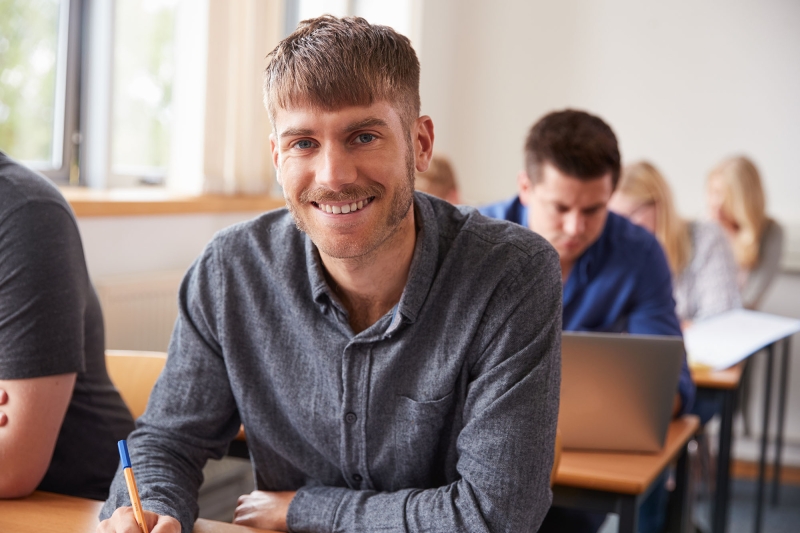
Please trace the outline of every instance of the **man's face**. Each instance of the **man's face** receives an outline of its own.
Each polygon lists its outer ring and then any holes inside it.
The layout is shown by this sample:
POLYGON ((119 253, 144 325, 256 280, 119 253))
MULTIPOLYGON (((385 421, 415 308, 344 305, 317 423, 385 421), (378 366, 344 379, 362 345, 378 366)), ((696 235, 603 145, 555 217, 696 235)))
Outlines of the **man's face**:
POLYGON ((334 258, 351 258, 362 257, 376 250, 391 237, 412 210, 415 168, 426 169, 430 154, 418 140, 420 127, 430 125, 430 144, 432 144, 432 125, 427 117, 419 118, 411 127, 411 136, 404 128, 399 114, 388 102, 379 102, 368 106, 347 107, 336 111, 324 111, 308 107, 275 110, 275 131, 270 137, 274 165, 289 209, 298 227, 309 236, 322 253, 334 258))
POLYGON ((519 173, 518 184, 521 202, 529 208, 528 224, 531 229, 546 238, 558 252, 562 263, 573 262, 592 244, 598 239, 603 229, 607 216, 607 204, 613 192, 611 172, 597 179, 583 180, 564 174, 551 164, 545 163, 541 169, 542 175, 538 183, 533 184, 525 172, 519 173))

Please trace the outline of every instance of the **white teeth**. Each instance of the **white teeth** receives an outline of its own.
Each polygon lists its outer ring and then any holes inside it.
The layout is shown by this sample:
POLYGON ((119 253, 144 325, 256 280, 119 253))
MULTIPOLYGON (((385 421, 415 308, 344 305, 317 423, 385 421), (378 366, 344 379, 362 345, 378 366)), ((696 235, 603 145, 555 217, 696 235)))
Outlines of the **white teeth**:
POLYGON ((369 199, 342 205, 342 206, 323 204, 318 204, 318 207, 323 211, 328 213, 337 214, 345 214, 356 211, 363 208, 370 203, 370 199, 369 199))

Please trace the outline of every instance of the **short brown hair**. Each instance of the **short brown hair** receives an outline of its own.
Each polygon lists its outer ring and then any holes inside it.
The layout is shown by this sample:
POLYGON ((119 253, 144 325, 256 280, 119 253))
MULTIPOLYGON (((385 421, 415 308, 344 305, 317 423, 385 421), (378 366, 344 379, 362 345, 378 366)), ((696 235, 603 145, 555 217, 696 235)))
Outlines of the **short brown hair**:
POLYGON ((394 104, 406 126, 419 116, 420 104, 419 89, 420 67, 418 59, 409 39, 386 26, 373 25, 361 17, 338 18, 330 15, 302 21, 294 32, 282 41, 270 54, 263 87, 265 104, 273 124, 277 107, 286 108, 298 105, 309 105, 326 110, 340 109, 344 107, 370 105, 377 101, 387 101, 394 104))
POLYGON ((612 179, 614 189, 620 177, 621 159, 616 137, 610 126, 598 117, 582 111, 568 109, 547 114, 531 127, 525 143, 525 158, 526 172, 533 183, 538 183, 542 164, 549 163, 565 174, 583 180, 597 179, 610 171, 612 179))

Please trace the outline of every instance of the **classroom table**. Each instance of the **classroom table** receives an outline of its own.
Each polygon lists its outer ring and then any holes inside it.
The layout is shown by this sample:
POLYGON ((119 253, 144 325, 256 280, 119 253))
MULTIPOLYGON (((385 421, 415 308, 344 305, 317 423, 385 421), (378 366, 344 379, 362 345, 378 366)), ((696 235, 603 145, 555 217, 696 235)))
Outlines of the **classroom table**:
POLYGON ((677 458, 676 485, 671 501, 668 517, 668 531, 673 532, 689 531, 688 478, 686 451, 687 444, 699 428, 699 419, 691 414, 671 421, 664 446, 661 451, 654 454, 579 451, 563 450, 554 481, 553 492, 553 505, 591 511, 618 513, 619 517, 619 533, 636 533, 638 524, 638 506, 656 486, 662 472, 677 458))
MULTIPOLYGON (((734 410, 744 367, 750 357, 727 369, 714 371, 703 369, 692 368, 692 377, 698 389, 716 394, 722 401, 721 423, 719 435, 719 446, 712 523, 712 533, 725 533, 727 529, 728 506, 730 491, 730 459, 734 410)), ((786 398, 788 391, 788 382, 791 335, 777 340, 766 347, 766 365, 764 385, 763 415, 759 457, 759 471, 753 529, 755 533, 760 533, 763 523, 763 508, 765 489, 766 458, 768 445, 768 435, 771 407, 774 355, 778 345, 783 347, 782 353, 780 382, 778 394, 778 420, 773 473, 772 500, 773 505, 777 504, 779 498, 781 459, 784 435, 786 398)))
MULTIPOLYGON (((0 533, 94 533, 98 523, 98 515, 104 502, 39 491, 25 498, 9 500, 0 500, 0 533)), ((193 533, 276 533, 265 530, 198 518, 193 529, 193 533)))

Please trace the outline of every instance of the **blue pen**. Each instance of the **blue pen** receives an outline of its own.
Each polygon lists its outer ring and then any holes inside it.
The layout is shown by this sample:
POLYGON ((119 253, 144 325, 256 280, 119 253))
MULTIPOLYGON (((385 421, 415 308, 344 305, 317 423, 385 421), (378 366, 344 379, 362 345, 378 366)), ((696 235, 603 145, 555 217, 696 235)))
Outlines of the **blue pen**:
POLYGON ((126 440, 120 440, 118 443, 118 448, 130 498, 132 505, 135 518, 143 533, 149 533, 144 517, 143 511, 131 465, 131 463, 126 440))

